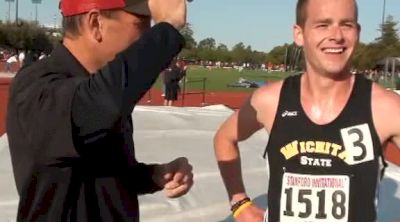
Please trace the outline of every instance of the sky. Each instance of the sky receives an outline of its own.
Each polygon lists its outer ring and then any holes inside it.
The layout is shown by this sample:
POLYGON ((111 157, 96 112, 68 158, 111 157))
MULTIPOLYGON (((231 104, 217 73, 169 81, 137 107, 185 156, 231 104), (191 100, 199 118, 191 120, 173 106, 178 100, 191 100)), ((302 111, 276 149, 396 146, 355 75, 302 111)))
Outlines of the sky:
MULTIPOLYGON (((268 52, 274 47, 292 42, 292 28, 295 18, 295 8, 296 0, 195 0, 189 4, 188 11, 188 22, 191 23, 195 38, 197 42, 208 37, 214 38, 216 42, 225 44, 230 48, 240 42, 251 46, 253 50, 268 52)), ((362 26, 361 37, 361 41, 365 43, 371 42, 380 35, 378 28, 382 21, 383 9, 383 4, 384 0, 358 0, 359 10, 359 22, 362 26)), ((61 24, 61 17, 58 10, 58 0, 42 0, 42 4, 38 5, 38 19, 40 23, 53 26, 61 24)), ((35 5, 31 3, 31 0, 19 0, 19 17, 26 19, 35 20, 35 5)), ((396 21, 400 22, 400 0, 386 0, 385 15, 392 15, 396 21)), ((8 17, 8 2, 5 0, 0 0, 0 19, 5 21, 8 17)), ((11 3, 11 19, 15 19, 15 3, 11 3)), ((396 27, 400 29, 400 25, 396 27)))

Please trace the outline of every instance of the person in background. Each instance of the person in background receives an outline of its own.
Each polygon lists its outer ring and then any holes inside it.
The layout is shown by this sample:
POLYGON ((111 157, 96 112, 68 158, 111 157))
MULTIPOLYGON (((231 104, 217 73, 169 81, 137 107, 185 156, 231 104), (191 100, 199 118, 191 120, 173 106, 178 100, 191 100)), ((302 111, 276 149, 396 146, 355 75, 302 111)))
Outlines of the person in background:
POLYGON ((186 71, 186 70, 182 69, 180 60, 175 60, 168 69, 167 68, 164 75, 165 85, 165 89, 164 106, 172 106, 174 102, 178 99, 178 95, 180 90, 180 86, 179 83, 184 76, 186 71))
POLYGON ((42 51, 39 56, 38 60, 41 60, 47 57, 45 53, 45 52, 42 51))
POLYGON ((20 68, 24 66, 25 54, 24 50, 23 52, 22 50, 18 55, 18 59, 20 66, 20 68))
POLYGON ((18 59, 17 54, 13 54, 15 55, 11 55, 6 61, 6 63, 5 68, 7 73, 9 73, 13 72, 13 64, 14 64, 18 63, 18 59))

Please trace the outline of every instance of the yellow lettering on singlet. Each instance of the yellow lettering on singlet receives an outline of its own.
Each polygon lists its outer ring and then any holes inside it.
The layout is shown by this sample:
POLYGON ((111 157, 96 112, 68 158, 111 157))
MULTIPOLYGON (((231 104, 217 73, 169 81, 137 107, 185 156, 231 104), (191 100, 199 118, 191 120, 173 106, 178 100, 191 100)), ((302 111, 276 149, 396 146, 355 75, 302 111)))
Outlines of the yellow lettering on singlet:
POLYGON ((347 152, 346 151, 345 149, 344 151, 338 154, 338 157, 343 160, 343 161, 347 163, 348 159, 348 157, 349 157, 347 152))
POLYGON ((291 158, 299 153, 298 148, 298 141, 296 140, 292 142, 281 148, 280 151, 285 157, 286 160, 291 158))
POLYGON ((305 144, 304 140, 303 142, 302 140, 300 143, 299 141, 300 151, 302 153, 306 153, 305 144))
POLYGON ((316 141, 315 152, 316 153, 324 154, 329 154, 329 152, 327 153, 325 147, 326 142, 322 141, 316 141))
POLYGON ((315 151, 315 142, 313 141, 306 141, 306 152, 309 153, 314 153, 315 151))
POLYGON ((338 150, 339 152, 342 148, 342 146, 334 143, 333 142, 331 146, 332 148, 331 155, 334 156, 338 156, 338 150))
POLYGON ((330 150, 332 143, 329 142, 325 142, 325 149, 324 153, 329 154, 330 154, 330 150))
POLYGON ((348 157, 348 153, 343 150, 342 146, 338 144, 333 143, 324 141, 301 141, 295 140, 280 148, 280 151, 284 156, 286 160, 287 160, 301 153, 312 153, 325 154, 330 156, 337 157, 341 159, 346 162, 346 161, 348 157))

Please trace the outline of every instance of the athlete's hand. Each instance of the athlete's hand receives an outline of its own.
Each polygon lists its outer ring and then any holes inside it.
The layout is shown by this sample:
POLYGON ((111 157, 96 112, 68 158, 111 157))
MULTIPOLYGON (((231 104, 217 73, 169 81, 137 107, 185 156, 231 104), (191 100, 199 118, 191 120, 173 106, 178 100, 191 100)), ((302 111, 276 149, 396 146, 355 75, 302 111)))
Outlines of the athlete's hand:
POLYGON ((179 30, 183 28, 186 23, 186 12, 187 14, 186 0, 148 0, 149 10, 150 8, 151 15, 155 23, 166 22, 170 23, 174 27, 179 30))
POLYGON ((249 206, 241 212, 240 213, 235 219, 235 222, 263 222, 264 216, 264 212, 266 212, 262 209, 253 204, 252 204, 249 206))
POLYGON ((193 184, 193 178, 192 167, 188 162, 187 158, 181 157, 166 164, 156 166, 155 171, 153 177, 154 182, 158 184, 161 187, 163 187, 167 197, 172 198, 180 197, 185 194, 189 191, 193 184))

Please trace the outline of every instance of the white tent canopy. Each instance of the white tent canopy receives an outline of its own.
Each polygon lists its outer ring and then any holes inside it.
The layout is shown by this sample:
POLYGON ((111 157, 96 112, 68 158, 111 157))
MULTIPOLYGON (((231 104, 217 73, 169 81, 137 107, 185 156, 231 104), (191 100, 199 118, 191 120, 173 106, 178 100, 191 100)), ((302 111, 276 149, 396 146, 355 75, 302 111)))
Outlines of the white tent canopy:
POLYGON ((387 57, 378 61, 376 65, 379 67, 380 67, 386 72, 396 73, 395 72, 395 71, 400 70, 400 57, 387 57))

